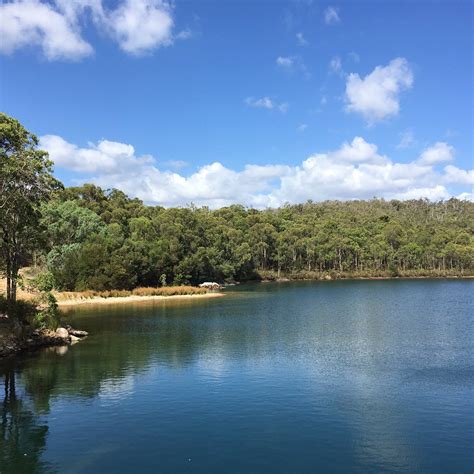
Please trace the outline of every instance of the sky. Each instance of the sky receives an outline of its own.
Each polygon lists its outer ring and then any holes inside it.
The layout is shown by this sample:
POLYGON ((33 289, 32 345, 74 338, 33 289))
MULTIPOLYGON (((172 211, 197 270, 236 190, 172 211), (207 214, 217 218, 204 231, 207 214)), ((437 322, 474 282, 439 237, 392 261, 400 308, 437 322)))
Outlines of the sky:
POLYGON ((215 208, 235 203, 261 208, 308 201, 384 198, 473 199, 473 107, 473 1, 343 1, 339 2, 247 0, 166 1, 160 0, 0 0, 0 110, 19 120, 40 138, 40 146, 49 152, 56 174, 67 186, 91 182, 108 189, 117 188, 150 204, 167 206, 206 205, 215 208))

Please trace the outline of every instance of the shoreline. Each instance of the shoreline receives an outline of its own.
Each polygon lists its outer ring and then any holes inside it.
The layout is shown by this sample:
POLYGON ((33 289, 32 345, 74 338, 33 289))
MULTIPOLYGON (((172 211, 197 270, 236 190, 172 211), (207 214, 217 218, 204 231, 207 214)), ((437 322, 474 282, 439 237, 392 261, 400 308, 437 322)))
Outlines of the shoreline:
POLYGON ((307 281, 316 281, 320 282, 327 281, 348 281, 371 280, 414 280, 423 279, 430 280, 428 279, 437 280, 467 280, 474 279, 474 275, 425 275, 421 276, 346 276, 342 277, 304 278, 291 277, 269 278, 263 278, 259 280, 253 280, 246 282, 241 282, 241 284, 254 282, 257 283, 269 283, 274 282, 279 283, 284 282, 307 281))
POLYGON ((163 296, 159 295, 142 296, 136 295, 113 297, 104 297, 96 296, 89 298, 74 298, 62 300, 58 300, 57 303, 60 308, 65 307, 82 305, 93 304, 101 305, 108 304, 119 304, 152 301, 162 301, 171 300, 188 299, 211 298, 220 297, 224 296, 224 293, 206 293, 204 294, 178 295, 163 296))

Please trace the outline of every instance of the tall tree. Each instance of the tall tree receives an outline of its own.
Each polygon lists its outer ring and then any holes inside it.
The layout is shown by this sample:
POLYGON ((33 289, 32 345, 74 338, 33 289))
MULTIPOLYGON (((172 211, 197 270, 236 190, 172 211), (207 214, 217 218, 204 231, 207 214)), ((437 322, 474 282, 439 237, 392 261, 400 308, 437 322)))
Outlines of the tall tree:
POLYGON ((29 132, 16 120, 0 112, 0 243, 1 255, 0 268, 6 276, 7 284, 7 300, 16 300, 18 273, 22 259, 40 246, 41 238, 39 230, 39 207, 41 203, 47 200, 53 190, 59 187, 60 183, 52 175, 52 163, 48 158, 47 152, 38 149, 38 138, 29 132))

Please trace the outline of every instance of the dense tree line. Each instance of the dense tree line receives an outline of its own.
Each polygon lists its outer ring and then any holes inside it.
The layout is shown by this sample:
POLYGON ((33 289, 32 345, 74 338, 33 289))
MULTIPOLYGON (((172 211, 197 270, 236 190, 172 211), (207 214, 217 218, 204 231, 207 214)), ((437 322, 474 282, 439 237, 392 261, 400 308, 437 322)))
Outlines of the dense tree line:
POLYGON ((43 226, 47 235, 46 262, 59 288, 70 290, 123 288, 169 284, 196 284, 206 280, 239 281, 262 277, 311 277, 363 275, 471 274, 473 269, 474 241, 474 204, 456 199, 435 203, 424 200, 400 201, 371 200, 363 201, 308 203, 261 211, 237 205, 214 210, 203 207, 169 208, 145 206, 139 199, 131 199, 119 190, 106 191, 89 184, 59 191, 41 210, 43 226))
MULTIPOLYGON (((214 210, 203 207, 168 208, 147 206, 137 199, 131 199, 119 190, 105 190, 90 184, 65 189, 52 175, 52 163, 45 152, 38 149, 38 139, 13 118, 0 113, 0 269, 7 279, 7 301, 15 301, 20 266, 37 265, 50 270, 38 280, 43 291, 48 293, 52 285, 61 290, 86 290, 129 289, 139 286, 153 286, 173 284, 196 284, 205 280, 238 281, 264 277, 320 278, 353 276, 472 274, 474 249, 474 203, 454 199, 435 203, 426 200, 390 201, 379 200, 310 202, 261 211, 236 205, 214 210)), ((50 294, 49 307, 54 308, 54 300, 50 294)))

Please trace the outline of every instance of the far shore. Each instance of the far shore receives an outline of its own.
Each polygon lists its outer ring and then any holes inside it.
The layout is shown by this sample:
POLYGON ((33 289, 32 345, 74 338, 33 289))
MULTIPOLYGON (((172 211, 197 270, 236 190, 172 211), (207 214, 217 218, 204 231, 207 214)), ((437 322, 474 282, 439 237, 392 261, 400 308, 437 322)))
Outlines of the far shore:
POLYGON ((64 307, 89 304, 97 304, 101 305, 108 304, 119 304, 152 301, 159 301, 191 299, 200 299, 220 297, 224 296, 224 293, 212 292, 202 294, 181 295, 161 296, 157 295, 143 296, 134 295, 119 297, 105 297, 95 296, 87 298, 85 297, 79 297, 62 300, 58 300, 57 304, 61 307, 64 307))
POLYGON ((288 277, 283 276, 279 278, 263 278, 260 280, 254 280, 254 282, 264 283, 277 282, 313 281, 323 282, 324 281, 346 281, 369 280, 413 280, 424 279, 449 280, 474 279, 474 275, 424 275, 412 276, 408 275, 396 276, 364 276, 346 275, 348 276, 328 277, 309 277, 307 278, 290 276, 288 277))

